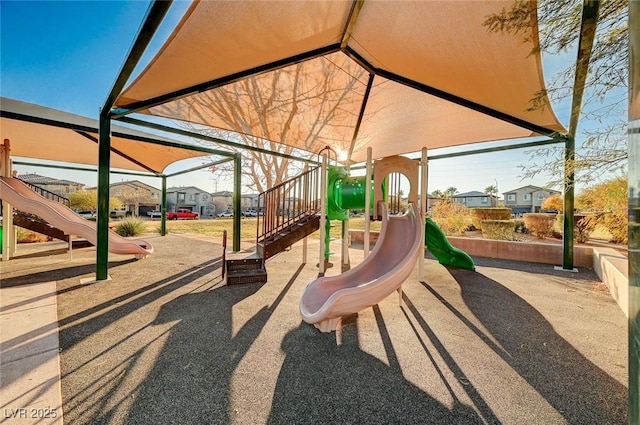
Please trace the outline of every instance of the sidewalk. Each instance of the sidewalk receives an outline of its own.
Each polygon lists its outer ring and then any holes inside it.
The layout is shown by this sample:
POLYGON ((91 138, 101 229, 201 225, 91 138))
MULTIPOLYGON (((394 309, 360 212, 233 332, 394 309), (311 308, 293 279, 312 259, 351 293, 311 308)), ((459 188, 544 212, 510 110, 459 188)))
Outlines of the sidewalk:
POLYGON ((63 424, 63 419, 60 378, 58 328, 57 320, 56 282, 51 281, 22 286, 0 288, 0 370, 1 406, 0 421, 4 424, 63 424))

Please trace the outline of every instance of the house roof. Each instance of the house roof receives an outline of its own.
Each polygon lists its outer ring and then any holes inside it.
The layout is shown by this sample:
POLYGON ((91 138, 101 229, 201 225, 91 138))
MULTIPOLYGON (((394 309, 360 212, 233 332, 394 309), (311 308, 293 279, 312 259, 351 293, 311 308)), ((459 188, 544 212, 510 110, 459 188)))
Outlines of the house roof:
POLYGON ((167 193, 176 192, 181 192, 190 189, 197 191, 201 193, 207 193, 208 195, 208 192, 197 187, 193 186, 182 186, 178 187, 172 187, 167 189, 167 193))
POLYGON ((471 192, 467 192, 453 195, 452 197, 456 198, 457 197, 486 197, 491 195, 478 191, 469 191, 471 192))
POLYGON ((391 2, 334 0, 298 2, 256 1, 194 1, 163 46, 136 79, 119 96, 114 105, 119 114, 138 112, 235 131, 314 152, 328 145, 354 163, 364 161, 367 147, 372 147, 374 158, 417 151, 423 147, 438 148, 564 131, 545 96, 540 100, 542 108, 530 108, 531 98, 545 91, 535 13, 530 26, 513 33, 491 32, 486 25, 486 19, 510 9, 512 0, 391 2))
POLYGON ((552 193, 562 193, 559 191, 547 188, 544 188, 532 185, 528 185, 519 188, 504 192, 502 193, 505 194, 524 190, 528 190, 531 192, 542 191, 546 191, 552 193))
POLYGON ((110 184, 110 188, 111 188, 123 185, 128 186, 138 187, 142 187, 150 191, 155 191, 160 192, 160 189, 142 182, 137 180, 133 180, 129 181, 124 181, 112 183, 110 184))
POLYGON ((31 173, 21 174, 16 177, 28 183, 36 185, 52 185, 71 186, 75 186, 84 187, 84 184, 71 181, 63 179, 59 179, 43 176, 37 174, 31 173))

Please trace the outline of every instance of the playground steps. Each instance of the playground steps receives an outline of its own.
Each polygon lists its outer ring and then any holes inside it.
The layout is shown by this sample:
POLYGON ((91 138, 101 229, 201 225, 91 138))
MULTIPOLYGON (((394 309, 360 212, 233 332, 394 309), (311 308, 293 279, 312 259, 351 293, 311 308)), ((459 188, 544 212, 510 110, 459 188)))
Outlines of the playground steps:
MULTIPOLYGON (((13 221, 14 225, 57 239, 68 242, 69 236, 59 229, 50 225, 50 224, 35 215, 15 210, 13 217, 13 221)), ((73 247, 76 248, 91 246, 92 244, 84 239, 73 240, 73 247)))
POLYGON ((257 252, 259 256, 265 260, 283 251, 295 243, 307 236, 318 230, 320 225, 320 215, 314 214, 303 218, 287 227, 277 234, 258 242, 257 247, 257 252))
POLYGON ((263 283, 267 281, 267 273, 264 265, 264 261, 261 257, 254 256, 240 259, 228 259, 225 261, 226 283, 228 285, 254 283, 263 283))

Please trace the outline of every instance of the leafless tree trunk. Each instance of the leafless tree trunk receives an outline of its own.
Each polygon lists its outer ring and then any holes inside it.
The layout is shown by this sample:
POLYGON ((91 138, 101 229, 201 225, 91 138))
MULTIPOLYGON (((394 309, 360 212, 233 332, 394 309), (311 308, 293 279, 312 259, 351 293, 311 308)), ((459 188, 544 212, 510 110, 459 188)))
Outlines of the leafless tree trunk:
MULTIPOLYGON (((337 129, 346 135, 349 130, 346 124, 355 122, 353 102, 361 102, 364 89, 363 78, 365 71, 346 58, 340 59, 344 62, 336 64, 334 60, 322 58, 313 66, 316 72, 308 73, 307 62, 301 63, 243 80, 181 100, 180 108, 189 108, 193 124, 182 124, 191 131, 231 141, 245 145, 307 159, 312 157, 318 146, 325 143, 324 134, 337 129), (211 126, 205 129, 196 124, 206 124, 211 126), (291 147, 295 143, 301 150, 291 147)), ((221 145, 217 147, 241 153, 242 157, 242 169, 246 188, 261 192, 278 184, 301 172, 303 163, 257 151, 221 145)), ((213 170, 222 174, 232 169, 230 163, 213 170)))

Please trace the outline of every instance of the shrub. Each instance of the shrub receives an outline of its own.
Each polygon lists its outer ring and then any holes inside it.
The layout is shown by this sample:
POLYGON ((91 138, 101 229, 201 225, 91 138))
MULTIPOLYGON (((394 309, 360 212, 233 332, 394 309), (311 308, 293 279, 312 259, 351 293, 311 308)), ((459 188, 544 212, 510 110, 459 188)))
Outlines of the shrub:
POLYGON ((562 212, 564 207, 564 199, 562 195, 558 194, 555 194, 548 197, 543 201, 541 205, 542 209, 547 210, 554 210, 558 212, 562 212))
MULTIPOLYGON (((161 226, 157 226, 155 229, 156 233, 161 234, 162 234, 162 230, 161 226)), ((165 234, 169 234, 170 230, 168 226, 167 226, 165 230, 165 234)))
MULTIPOLYGON (((576 242, 580 243, 584 243, 588 241, 592 232, 600 221, 601 223, 600 214, 574 214, 574 232, 573 237, 576 242)), ((558 228, 561 233, 564 233, 564 214, 558 214, 556 223, 558 228)))
POLYGON ((482 228, 483 236, 488 239, 501 240, 514 240, 514 231, 515 225, 514 221, 510 220, 483 220, 481 224, 482 224, 482 228))
POLYGON ((542 213, 525 213, 524 216, 524 222, 526 227, 529 231, 531 233, 540 239, 544 239, 548 235, 552 234, 553 229, 555 220, 555 215, 546 214, 542 213))
POLYGON ((584 243, 588 241, 591 233, 595 228, 598 221, 598 216, 594 214, 590 215, 581 215, 574 215, 574 240, 579 243, 584 243))
POLYGON ((429 215, 446 235, 462 235, 470 224, 469 210, 467 207, 461 204, 448 202, 438 202, 431 210, 429 215))
POLYGON ((42 234, 26 229, 20 227, 16 227, 17 231, 16 243, 29 243, 44 242, 51 241, 52 238, 42 234))
POLYGON ((626 213, 616 212, 610 212, 612 213, 607 213, 602 216, 602 222, 612 236, 611 242, 615 243, 626 244, 628 243, 628 228, 629 230, 628 221, 628 216, 626 213))
POLYGON ((628 193, 627 176, 619 176, 596 185, 585 190, 576 200, 587 209, 603 213, 598 218, 598 223, 604 225, 612 236, 612 242, 617 243, 628 243, 628 193))
POLYGON ((145 222, 137 218, 127 218, 121 222, 115 227, 114 232, 122 236, 136 236, 141 234, 145 232, 146 228, 145 222))
POLYGON ((528 229, 526 228, 524 220, 520 219, 516 219, 515 221, 514 219, 514 232, 525 234, 528 233, 528 229))
POLYGON ((480 230, 484 230, 482 226, 483 221, 488 220, 509 220, 511 217, 511 208, 471 208, 470 210, 472 223, 476 228, 480 230))

